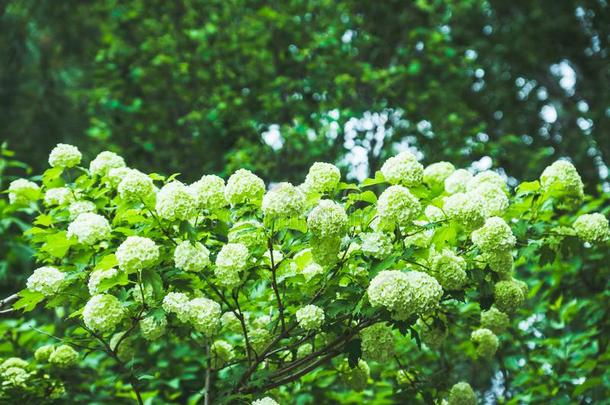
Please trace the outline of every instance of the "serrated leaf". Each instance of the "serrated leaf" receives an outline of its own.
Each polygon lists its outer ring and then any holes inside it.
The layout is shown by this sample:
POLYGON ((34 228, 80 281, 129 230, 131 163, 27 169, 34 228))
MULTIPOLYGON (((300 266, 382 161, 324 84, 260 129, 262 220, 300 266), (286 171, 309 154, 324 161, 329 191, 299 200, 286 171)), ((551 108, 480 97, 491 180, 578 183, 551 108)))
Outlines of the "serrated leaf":
POLYGON ((94 270, 107 270, 114 267, 118 266, 118 261, 116 258, 115 254, 109 254, 105 256, 95 265, 94 270))
POLYGON ((41 293, 32 291, 25 289, 19 292, 20 299, 13 304, 13 309, 17 310, 21 309, 25 312, 31 311, 35 308, 37 304, 44 300, 45 296, 41 293))
POLYGON ((72 246, 78 243, 75 239, 68 238, 66 231, 60 231, 56 233, 48 236, 45 244, 41 248, 42 251, 46 252, 52 256, 58 258, 63 258, 66 254, 71 246, 72 246))

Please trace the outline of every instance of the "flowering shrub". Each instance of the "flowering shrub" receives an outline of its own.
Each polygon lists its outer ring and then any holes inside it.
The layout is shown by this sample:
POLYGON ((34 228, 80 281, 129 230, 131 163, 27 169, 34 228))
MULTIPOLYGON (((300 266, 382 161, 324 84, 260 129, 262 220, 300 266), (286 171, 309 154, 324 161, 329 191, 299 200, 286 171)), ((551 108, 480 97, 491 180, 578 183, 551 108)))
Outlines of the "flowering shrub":
MULTIPOLYGON (((472 353, 472 362, 490 362, 502 344, 500 335, 530 293, 513 269, 514 260, 525 262, 539 259, 520 255, 521 249, 533 243, 555 249, 556 238, 580 238, 586 243, 608 243, 608 222, 600 213, 580 217, 575 223, 557 227, 567 206, 575 210, 584 196, 582 184, 574 168, 564 160, 549 167, 541 179, 510 189, 499 174, 488 170, 474 175, 443 161, 425 168, 408 152, 389 159, 375 177, 358 184, 342 183, 339 170, 329 163, 315 163, 301 186, 283 183, 267 188, 262 180, 249 170, 240 169, 226 181, 209 174, 190 185, 155 174, 148 175, 127 167, 120 157, 105 151, 92 161, 88 170, 80 166, 81 152, 68 145, 59 145, 50 156, 52 168, 43 173, 41 186, 17 179, 8 189, 11 203, 24 209, 39 205, 40 211, 27 235, 41 265, 30 277, 13 308, 29 312, 41 302, 47 307, 63 309, 64 346, 37 349, 36 361, 47 362, 59 369, 77 365, 80 348, 103 353, 115 362, 122 379, 131 385, 135 399, 142 403, 152 376, 159 371, 145 361, 155 344, 171 347, 173 341, 185 342, 201 352, 201 362, 193 372, 200 386, 195 391, 208 403, 289 403, 287 387, 321 368, 329 368, 348 388, 363 391, 371 381, 371 365, 396 361, 399 366, 393 376, 396 393, 411 390, 429 400, 445 399, 451 404, 476 403, 476 394, 468 383, 459 380, 435 382, 435 391, 400 362, 399 350, 404 341, 414 340, 421 349, 436 351, 448 344, 465 345, 472 353)), ((27 364, 4 366, 12 390, 19 390, 28 379, 27 364)))

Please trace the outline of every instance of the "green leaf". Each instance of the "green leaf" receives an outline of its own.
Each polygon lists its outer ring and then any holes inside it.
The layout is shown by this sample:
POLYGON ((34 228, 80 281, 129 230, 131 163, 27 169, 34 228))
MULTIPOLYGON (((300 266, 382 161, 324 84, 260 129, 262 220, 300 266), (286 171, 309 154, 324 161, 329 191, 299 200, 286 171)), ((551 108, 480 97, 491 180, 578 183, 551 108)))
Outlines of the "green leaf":
POLYGON ((361 193, 353 193, 348 196, 348 201, 362 201, 367 202, 371 204, 375 204, 377 201, 377 196, 372 191, 368 190, 361 193))
POLYGON ((28 290, 29 289, 25 289, 19 292, 20 299, 13 304, 13 308, 17 310, 21 309, 25 312, 31 311, 35 308, 37 304, 44 300, 45 296, 41 293, 28 290))
POLYGON ((61 174, 63 173, 63 169, 60 167, 57 167, 48 169, 44 172, 42 177, 43 183, 47 188, 51 188, 61 186, 63 185, 63 181, 61 179, 61 174))
POLYGON ((529 182, 524 182, 519 185, 516 190, 516 196, 520 196, 532 193, 538 191, 540 188, 540 184, 538 180, 533 181, 529 182))
POLYGON ((347 355, 348 359, 348 363, 350 368, 355 368, 358 364, 359 359, 362 357, 361 339, 355 339, 348 342, 345 346, 345 351, 347 355))
POLYGON ((66 231, 60 231, 56 233, 47 237, 47 241, 41 248, 42 251, 46 252, 52 256, 58 258, 63 258, 66 254, 71 246, 77 244, 77 241, 73 239, 67 237, 66 231))
POLYGON ((115 276, 110 278, 104 279, 100 282, 97 288, 98 292, 101 293, 106 291, 118 285, 127 285, 129 282, 127 273, 119 270, 115 276))
POLYGON ((95 265, 94 270, 107 270, 114 267, 118 266, 118 261, 116 258, 115 254, 109 254, 105 256, 95 265))
POLYGON ((146 269, 142 271, 142 280, 144 285, 148 285, 152 286, 155 296, 161 294, 163 290, 163 282, 160 275, 156 271, 152 269, 146 269))

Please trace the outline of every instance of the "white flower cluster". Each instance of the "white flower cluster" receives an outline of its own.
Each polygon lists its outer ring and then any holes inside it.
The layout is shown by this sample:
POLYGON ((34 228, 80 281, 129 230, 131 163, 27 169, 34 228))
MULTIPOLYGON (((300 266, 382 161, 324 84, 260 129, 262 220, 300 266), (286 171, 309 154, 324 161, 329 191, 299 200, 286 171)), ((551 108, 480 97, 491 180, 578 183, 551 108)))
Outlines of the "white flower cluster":
POLYGON ((499 274, 503 275, 507 275, 511 273, 514 262, 514 259, 510 250, 504 251, 494 251, 484 252, 481 257, 489 266, 491 270, 499 274))
POLYGON ((178 181, 172 181, 171 183, 165 184, 157 194, 156 206, 156 210, 160 218, 171 220, 187 220, 194 216, 196 211, 196 201, 188 191, 187 187, 182 183, 178 181))
POLYGON ((149 176, 135 169, 129 169, 124 175, 118 186, 118 191, 121 198, 130 201, 142 201, 149 200, 152 195, 154 194, 155 188, 153 181, 149 176))
POLYGON ((197 272, 201 271, 205 268, 210 265, 209 250, 202 244, 198 242, 194 243, 187 241, 183 241, 175 248, 174 257, 175 266, 178 268, 186 271, 197 272))
POLYGON ((377 202, 377 210, 380 220, 387 224, 402 226, 410 226, 412 222, 421 213, 421 205, 418 199, 405 187, 398 185, 394 185, 387 188, 380 196, 377 202))
POLYGON ((312 234, 319 238, 325 238, 341 236, 346 228, 348 222, 348 218, 344 208, 339 204, 330 200, 321 200, 315 208, 309 213, 307 220, 308 227, 312 234))
POLYGON ((395 351, 395 342, 391 327, 390 327, 384 323, 378 323, 363 329, 360 333, 361 341, 362 355, 364 359, 381 362, 387 361, 393 358, 395 351))
POLYGON ((40 194, 40 187, 35 183, 31 181, 24 179, 18 179, 11 182, 8 189, 9 193, 9 200, 10 204, 18 205, 21 206, 28 205, 30 202, 35 201, 39 198, 40 194))
POLYGON ((78 165, 82 159, 82 155, 78 148, 72 145, 67 144, 59 143, 50 153, 48 161, 51 167, 70 168, 78 165))
POLYGON ((361 249, 364 254, 381 260, 387 258, 391 254, 393 247, 392 242, 392 238, 389 234, 380 232, 360 233, 360 238, 362 242, 361 249))
POLYGON ((575 167, 569 162, 565 160, 558 160, 546 168, 542 173, 540 177, 541 185, 543 189, 557 194, 559 197, 564 198, 569 202, 582 200, 584 196, 584 187, 582 180, 575 167))
POLYGON ((304 182, 304 187, 308 192, 323 193, 331 192, 335 190, 340 182, 341 176, 340 170, 332 164, 320 162, 315 162, 310 168, 304 182))
POLYGON ((152 315, 144 318, 139 321, 139 325, 141 333, 144 338, 149 341, 153 341, 159 338, 164 335, 166 330, 167 324, 167 320, 165 316, 152 316, 152 315))
POLYGON ((179 320, 183 322, 188 322, 188 304, 190 300, 186 294, 178 292, 168 292, 164 298, 162 304, 163 309, 167 312, 176 314, 179 320))
POLYGON ((609 223, 608 219, 601 213, 593 213, 591 214, 585 214, 578 217, 574 223, 573 227, 578 237, 587 242, 593 243, 606 241, 610 234, 609 223))
POLYGON ((462 290, 467 281, 466 266, 466 261, 451 250, 446 248, 439 252, 433 252, 431 263, 431 273, 439 282, 444 290, 462 290))
POLYGON ((99 286, 102 281, 107 280, 113 278, 118 275, 118 269, 114 268, 103 270, 97 270, 92 272, 89 277, 88 286, 89 294, 94 295, 100 293, 99 286))
POLYGON ((123 158, 115 153, 108 151, 103 151, 96 156, 90 163, 89 170, 90 174, 94 176, 99 176, 101 177, 106 176, 111 169, 121 168, 125 167, 125 162, 123 158))
POLYGON ((458 382, 451 388, 448 399, 448 405, 477 405, 477 399, 475 394, 471 386, 466 382, 458 382))
POLYGON ((45 205, 50 206, 55 206, 62 205, 70 203, 75 200, 74 195, 71 190, 65 187, 57 187, 55 188, 47 189, 44 195, 44 201, 45 205))
POLYGON ((51 297, 60 291, 63 282, 65 278, 65 274, 54 267, 45 266, 36 269, 28 279, 26 283, 28 290, 40 293, 47 297, 51 297))
POLYGON ((463 193, 467 191, 467 186, 469 182, 473 179, 473 175, 468 170, 462 169, 458 169, 445 179, 444 183, 445 191, 450 194, 463 193))
POLYGON ((259 399, 252 402, 252 405, 280 405, 276 401, 269 397, 265 397, 260 399, 259 399))
POLYGON ((266 241, 265 228, 259 221, 253 220, 246 220, 235 223, 228 233, 228 239, 229 243, 240 243, 248 247, 249 249, 254 250, 260 247, 266 247, 266 241))
POLYGON ((84 308, 82 313, 84 322, 86 326, 96 332, 105 333, 112 332, 116 327, 124 318, 126 313, 122 306, 120 301, 114 296, 109 294, 99 294, 93 296, 87 303, 84 308))
POLYGON ((280 218, 291 218, 301 216, 305 207, 305 198, 302 192, 291 184, 286 182, 279 184, 264 195, 262 203, 262 211, 265 216, 280 218))
POLYGON ((82 213, 74 221, 69 224, 67 234, 68 237, 76 237, 81 244, 92 245, 100 241, 104 241, 110 237, 112 230, 106 218, 100 215, 92 213, 82 213))
POLYGON ((478 190, 481 187, 486 186, 490 186, 498 188, 506 192, 507 188, 506 182, 504 180, 499 174, 493 171, 487 170, 481 172, 477 174, 467 183, 466 188, 469 192, 478 190))
POLYGON ((424 169, 423 176, 423 182, 430 186, 434 188, 443 187, 446 179, 454 173, 455 169, 454 165, 449 162, 442 161, 431 164, 424 169))
POLYGON ((91 213, 95 213, 96 209, 96 205, 93 202, 85 200, 79 200, 70 204, 68 208, 69 216, 71 221, 75 220, 80 214, 91 213))
POLYGON ((424 315, 437 308, 443 293, 441 285, 432 277, 424 273, 416 271, 403 272, 395 270, 383 270, 371 282, 367 291, 370 302, 373 306, 382 306, 392 313, 393 318, 397 320, 403 320, 409 318, 412 314, 424 315))
POLYGON ((296 311, 296 316, 298 324, 305 330, 307 331, 320 329, 325 320, 325 316, 324 311, 320 308, 314 305, 306 305, 296 311))
POLYGON ((262 179, 261 179, 250 171, 245 169, 240 169, 231 175, 227 182, 225 189, 225 196, 228 202, 233 206, 246 203, 259 206, 262 198, 265 192, 265 185, 262 179))
POLYGON ((234 358, 233 348, 230 343, 224 340, 215 340, 210 347, 213 358, 212 367, 219 368, 234 358))
POLYGON ((470 191, 468 195, 476 195, 482 202, 483 213, 485 217, 489 217, 501 215, 505 212, 509 205, 509 200, 505 191, 496 184, 488 182, 486 183, 482 183, 476 188, 470 191))
POLYGON ((208 337, 213 336, 220 324, 221 310, 220 305, 212 300, 201 297, 199 298, 195 298, 191 300, 186 304, 188 321, 190 322, 197 331, 208 337))
POLYGON ((422 182, 424 174, 424 167, 419 163, 414 155, 408 151, 404 151, 393 157, 386 160, 380 170, 386 181, 393 185, 400 184, 406 186, 414 186, 418 185, 422 182))
POLYGON ((445 198, 443 207, 446 213, 451 219, 465 227, 468 230, 480 227, 484 222, 484 212, 482 199, 477 197, 476 194, 471 193, 457 192, 445 198))
POLYGON ((481 328, 472 332, 471 339, 476 346, 476 352, 478 357, 483 358, 490 358, 494 356, 499 346, 499 341, 497 337, 491 330, 485 328, 481 328))
POLYGON ((501 217, 491 217, 486 220, 484 226, 474 231, 471 235, 472 242, 483 252, 491 252, 506 251, 512 249, 515 245, 516 239, 507 223, 501 217))
POLYGON ((56 348, 52 345, 43 345, 36 350, 34 354, 35 359, 40 362, 47 362, 50 356, 56 348))
POLYGON ((499 310, 508 314, 512 314, 523 304, 527 290, 527 286, 525 286, 516 280, 512 279, 513 280, 503 280, 496 283, 494 287, 494 304, 499 310))
POLYGON ((222 247, 216 258, 214 273, 218 279, 219 283, 227 287, 233 287, 239 284, 240 279, 239 274, 241 271, 245 270, 248 265, 249 253, 248 248, 244 245, 240 243, 228 243, 222 247))
POLYGON ((488 329, 497 334, 501 333, 509 327, 510 320, 508 315, 500 311, 496 307, 492 307, 488 310, 481 312, 480 319, 481 327, 488 329))
POLYGON ((108 171, 106 178, 112 187, 118 189, 119 184, 121 183, 124 178, 128 177, 131 172, 135 170, 127 167, 120 167, 118 168, 113 168, 108 171))
POLYGON ((319 275, 324 274, 324 270, 322 266, 317 263, 313 262, 305 266, 301 272, 301 273, 305 278, 306 282, 308 282, 316 276, 319 275))
POLYGON ((139 271, 151 266, 159 259, 159 249, 155 242, 148 238, 136 236, 129 236, 117 249, 115 254, 119 264, 119 268, 127 273, 131 273, 139 271))
POLYGON ((33 374, 27 371, 28 363, 20 358, 12 357, 14 358, 9 358, 0 364, 0 379, 2 387, 19 388, 24 388, 27 386, 27 382, 33 374))
POLYGON ((347 358, 339 367, 339 370, 341 374, 343 380, 352 390, 357 391, 361 391, 365 389, 368 383, 368 380, 370 376, 370 368, 365 360, 359 359, 356 367, 352 368, 350 367, 347 358))
POLYGON ((49 363, 57 367, 62 368, 66 368, 74 366, 78 363, 79 357, 78 352, 74 350, 71 346, 65 345, 60 345, 51 353, 48 359, 49 363))
POLYGON ((205 209, 209 211, 215 211, 225 207, 228 203, 225 194, 225 183, 223 179, 214 175, 204 175, 200 180, 188 186, 188 191, 195 200, 196 205, 198 209, 205 209))

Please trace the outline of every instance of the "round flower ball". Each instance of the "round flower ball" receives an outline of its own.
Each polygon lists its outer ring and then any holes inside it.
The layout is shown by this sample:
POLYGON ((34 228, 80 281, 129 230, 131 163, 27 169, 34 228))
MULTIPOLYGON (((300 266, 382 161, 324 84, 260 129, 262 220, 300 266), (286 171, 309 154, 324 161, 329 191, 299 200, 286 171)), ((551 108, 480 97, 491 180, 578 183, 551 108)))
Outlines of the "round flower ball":
POLYGON ((298 324, 306 331, 315 330, 319 329, 322 325, 324 323, 325 317, 324 311, 320 308, 314 305, 307 305, 296 311, 296 316, 298 324))
POLYGON ((472 232, 471 237, 473 243, 483 252, 504 251, 512 249, 516 243, 516 239, 507 223, 501 217, 491 217, 486 220, 484 226, 472 232))
POLYGON ((165 334, 167 324, 167 320, 165 315, 157 316, 150 315, 140 320, 139 323, 141 333, 144 338, 149 341, 153 341, 159 338, 165 334))
POLYGON ((103 333, 107 333, 113 331, 116 327, 125 317, 125 311, 117 298, 108 294, 99 294, 94 296, 88 301, 83 310, 83 319, 86 326, 96 332, 103 333))
POLYGON ((301 216, 305 208, 305 198, 301 191, 289 183, 285 182, 286 183, 280 183, 264 195, 262 203, 262 210, 264 215, 268 217, 283 218, 291 218, 301 216))
POLYGON ((541 185, 544 190, 551 191, 560 197, 564 197, 569 200, 580 201, 584 196, 584 186, 581 178, 575 167, 569 162, 565 160, 558 160, 546 168, 541 175, 540 180, 541 185))
POLYGON ((198 209, 204 209, 210 211, 216 211, 228 205, 228 202, 225 196, 225 183, 223 179, 214 175, 204 175, 200 180, 188 186, 187 190, 195 200, 196 205, 198 209))
POLYGON ((395 342, 391 327, 388 326, 384 323, 378 323, 363 329, 360 333, 361 341, 362 355, 364 359, 381 362, 387 361, 393 358, 395 351, 395 342))
POLYGON ((45 345, 40 347, 35 351, 34 355, 35 359, 39 362, 46 362, 48 361, 50 356, 53 352, 55 350, 55 346, 51 345, 45 345))
POLYGON ((69 224, 67 232, 67 237, 76 237, 81 244, 92 245, 100 241, 108 239, 111 235, 112 230, 107 219, 100 215, 92 213, 82 213, 74 221, 69 224))
POLYGON ((133 169, 126 167, 120 167, 118 168, 113 168, 109 170, 106 176, 106 179, 113 188, 118 189, 119 184, 121 183, 124 178, 128 176, 133 169))
POLYGON ((524 290, 521 285, 513 280, 503 280, 496 283, 494 287, 494 304, 499 310, 508 314, 512 314, 522 305, 525 300, 525 295, 524 290))
POLYGON ((488 359, 494 356, 499 346, 499 341, 497 337, 491 330, 485 328, 481 328, 472 332, 471 339, 476 346, 476 352, 478 357, 488 359))
POLYGON ((233 359, 234 355, 233 348, 230 343, 224 340, 215 340, 210 347, 211 352, 213 356, 212 366, 215 368, 219 368, 233 359))
POLYGON ((269 397, 265 397, 260 399, 259 399, 252 402, 252 405, 279 405, 279 403, 269 397))
POLYGON ((164 298, 162 304, 162 308, 168 313, 172 313, 176 314, 179 320, 183 322, 187 322, 189 313, 189 298, 186 294, 178 292, 169 292, 164 298))
POLYGON ((506 250, 504 251, 489 251, 483 253, 482 258, 489 266, 491 270, 501 275, 507 275, 511 273, 513 267, 514 261, 512 254, 510 250, 506 250))
POLYGON ((159 257, 159 249, 153 240, 145 237, 133 236, 129 236, 126 240, 122 242, 115 253, 120 269, 128 273, 133 273, 149 267, 155 264, 159 257))
POLYGON ((69 216, 70 220, 73 221, 81 214, 88 213, 95 213, 97 207, 93 202, 85 200, 80 200, 71 203, 68 208, 69 216))
POLYGON ((118 192, 121 198, 130 201, 142 201, 149 200, 155 193, 155 187, 152 179, 147 175, 135 169, 130 169, 121 180, 118 186, 118 192))
POLYGON ((229 287, 234 286, 239 283, 239 272, 245 270, 248 265, 249 253, 248 248, 244 245, 240 243, 228 243, 222 247, 216 258, 216 266, 214 270, 215 274, 222 285, 229 287))
POLYGON ((486 170, 481 172, 477 174, 468 182, 466 187, 467 191, 474 191, 483 186, 491 185, 499 188, 505 192, 507 191, 507 186, 505 181, 499 174, 495 172, 490 170, 486 170))
POLYGON ((363 233, 359 235, 362 242, 361 247, 363 254, 380 260, 387 258, 391 254, 393 247, 392 242, 392 238, 389 234, 380 232, 372 232, 368 233, 363 233))
POLYGON ((48 266, 37 268, 28 279, 26 283, 28 290, 40 293, 47 297, 51 297, 60 291, 65 278, 65 274, 56 268, 48 266))
POLYGON ((341 236, 344 232, 348 222, 348 218, 344 208, 339 204, 330 200, 321 200, 316 207, 312 210, 308 216, 307 221, 308 228, 314 236, 321 238, 325 238, 341 236))
POLYGON ((118 269, 114 268, 103 270, 96 270, 91 273, 89 277, 88 285, 88 289, 91 295, 99 294, 99 287, 102 282, 113 278, 118 275, 118 269))
POLYGON ((451 388, 448 399, 448 405, 477 405, 477 399, 475 394, 471 386, 466 382, 458 382, 451 388))
POLYGON ((414 155, 408 151, 404 151, 397 155, 386 160, 380 170, 387 182, 394 185, 415 186, 421 184, 424 174, 424 167, 419 163, 414 155))
POLYGON ((448 162, 442 161, 428 165, 424 170, 423 175, 423 181, 429 186, 434 189, 444 187, 444 182, 449 176, 455 172, 455 168, 453 164, 448 162))
POLYGON ((65 345, 60 345, 52 352, 48 359, 49 363, 57 367, 62 368, 66 368, 71 367, 77 364, 79 359, 79 354, 71 346, 65 345))
POLYGON ((75 199, 74 195, 71 190, 65 187, 57 187, 55 188, 47 189, 44 195, 44 204, 47 206, 58 206, 70 203, 74 201, 75 199))
POLYGON ((28 367, 29 365, 30 364, 26 361, 18 357, 9 357, 0 364, 0 374, 4 373, 4 372, 10 368, 20 368, 24 369, 28 367))
POLYGON ((341 177, 340 170, 335 166, 331 164, 322 162, 315 162, 310 168, 304 182, 305 189, 309 191, 322 194, 334 191, 338 187, 341 177))
POLYGON ((78 165, 81 161, 82 155, 78 148, 72 145, 67 144, 59 143, 50 153, 48 161, 51 167, 70 168, 78 165))
POLYGON ((262 179, 257 176, 250 171, 245 169, 240 169, 231 175, 227 182, 225 189, 225 196, 228 202, 233 206, 246 203, 259 206, 262 198, 265 192, 265 185, 262 179))
POLYGON ((253 220, 246 220, 244 221, 239 221, 232 226, 228 233, 228 239, 229 243, 240 243, 246 246, 253 251, 259 248, 266 248, 267 240, 264 226, 259 221, 253 220))
POLYGON ((210 265, 209 250, 204 245, 199 242, 193 243, 189 241, 183 241, 174 249, 174 261, 177 268, 187 271, 194 272, 200 272, 208 266, 210 265))
POLYGON ((509 206, 509 200, 505 191, 497 185, 492 183, 483 183, 474 190, 469 192, 473 194, 482 201, 483 213, 485 217, 489 217, 503 215, 509 206))
POLYGON ((459 192, 451 195, 445 198, 443 204, 444 210, 450 219, 460 224, 465 228, 470 230, 480 227, 484 222, 485 217, 482 200, 472 193, 463 193, 459 192))
POLYGON ((444 249, 439 253, 435 253, 432 258, 431 265, 432 274, 439 282, 444 290, 454 291, 463 289, 463 288, 467 282, 466 265, 466 261, 449 249, 444 249))
POLYGON ((504 332, 508 327, 510 323, 509 316, 505 313, 492 306, 489 310, 483 311, 481 312, 480 319, 481 327, 488 329, 497 334, 504 332))
POLYGON ((585 214, 578 217, 574 223, 573 227, 578 237, 585 241, 590 243, 601 242, 607 240, 610 233, 608 219, 603 215, 599 213, 594 213, 590 214, 585 214))
POLYGON ((103 151, 96 156, 90 163, 89 170, 90 174, 94 176, 99 176, 101 177, 106 176, 111 169, 122 168, 126 166, 123 158, 115 153, 108 151, 103 151))
POLYGON ((201 297, 190 300, 186 305, 189 321, 197 331, 208 337, 213 336, 220 324, 221 310, 220 305, 212 300, 201 297))
POLYGON ((40 187, 35 183, 31 181, 24 179, 18 179, 11 182, 8 189, 9 195, 9 200, 10 204, 20 206, 25 206, 32 202, 36 201, 40 196, 40 187))
POLYGON ((165 184, 157 194, 156 205, 156 210, 160 218, 172 221, 177 220, 186 220, 191 218, 195 215, 196 209, 196 201, 188 191, 187 187, 182 183, 178 181, 172 181, 172 182, 165 184))
POLYGON ((461 193, 465 193, 467 190, 467 186, 469 182, 473 179, 473 175, 468 170, 462 169, 458 169, 445 179, 444 183, 445 191, 450 194, 461 193))
POLYGON ((421 205, 415 196, 405 187, 398 185, 394 185, 387 188, 380 196, 377 202, 377 211, 381 221, 389 224, 401 226, 407 226, 411 225, 413 220, 417 218, 421 211, 421 205))
POLYGON ((339 368, 342 378, 346 385, 355 391, 362 391, 366 388, 370 374, 370 369, 365 360, 359 359, 356 367, 352 368, 350 367, 347 359, 346 358, 339 368))

